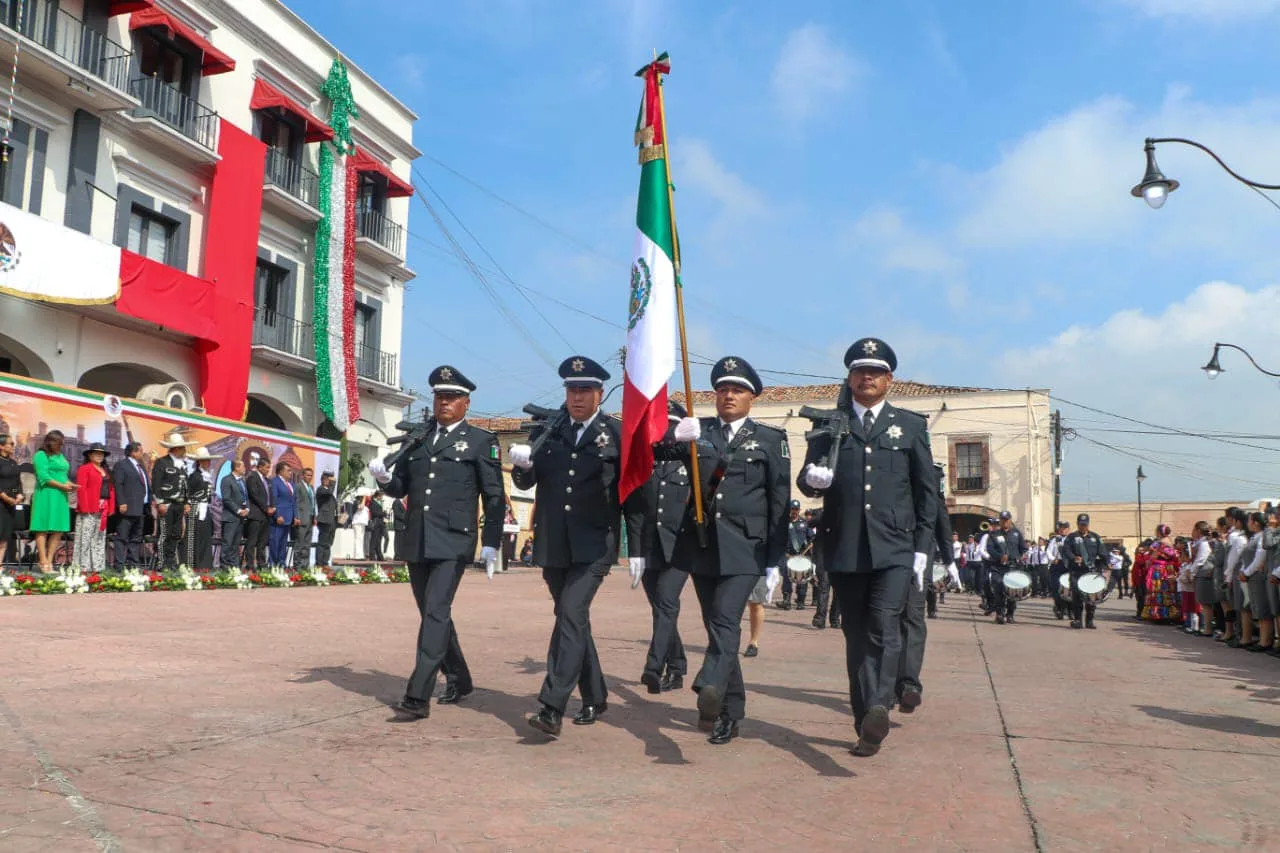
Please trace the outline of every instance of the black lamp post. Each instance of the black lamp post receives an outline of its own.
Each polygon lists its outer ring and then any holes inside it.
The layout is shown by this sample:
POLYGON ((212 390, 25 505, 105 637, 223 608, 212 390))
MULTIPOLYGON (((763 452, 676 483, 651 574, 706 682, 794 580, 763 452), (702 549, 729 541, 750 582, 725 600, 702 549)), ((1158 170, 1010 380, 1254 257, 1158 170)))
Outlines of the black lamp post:
POLYGON ((1244 177, 1233 170, 1214 152, 1206 146, 1193 140, 1182 138, 1146 138, 1144 146, 1146 157, 1146 171, 1141 182, 1131 189, 1131 196, 1143 198, 1154 210, 1162 207, 1170 193, 1179 187, 1179 181, 1168 178, 1160 171, 1155 159, 1155 145, 1161 143, 1178 143, 1194 147, 1208 154, 1230 175, 1238 181, 1252 188, 1266 190, 1280 190, 1280 185, 1263 184, 1244 177))
POLYGON ((1214 346, 1210 361, 1201 368, 1209 379, 1216 379, 1226 369, 1221 366, 1219 356, 1220 349, 1225 348, 1233 349, 1243 353, 1253 366, 1260 372, 1270 377, 1280 378, 1280 373, 1269 371, 1259 365, 1248 351, 1238 345, 1218 342, 1214 346))
POLYGON ((1142 485, 1146 478, 1141 465, 1138 465, 1136 476, 1137 488, 1137 496, 1138 500, 1137 507, 1138 533, 1137 538, 1140 543, 1143 535, 1142 516, 1142 485))

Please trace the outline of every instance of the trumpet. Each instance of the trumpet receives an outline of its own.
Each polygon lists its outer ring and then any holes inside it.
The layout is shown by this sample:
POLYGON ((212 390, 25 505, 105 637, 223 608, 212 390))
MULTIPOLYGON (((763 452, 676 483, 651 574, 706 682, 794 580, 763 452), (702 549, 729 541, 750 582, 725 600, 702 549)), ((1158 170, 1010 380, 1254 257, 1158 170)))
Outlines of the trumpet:
POLYGON ((982 521, 979 526, 979 530, 984 533, 989 531, 992 527, 988 521, 982 521))

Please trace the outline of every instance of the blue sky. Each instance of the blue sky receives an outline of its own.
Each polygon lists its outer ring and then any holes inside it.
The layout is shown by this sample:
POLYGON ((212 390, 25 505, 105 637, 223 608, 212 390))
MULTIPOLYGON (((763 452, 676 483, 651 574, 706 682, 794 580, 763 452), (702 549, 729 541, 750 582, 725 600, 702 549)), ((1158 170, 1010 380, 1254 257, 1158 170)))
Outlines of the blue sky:
MULTIPOLYGON (((454 233, 528 332, 518 332, 455 258, 422 204, 411 207, 410 264, 418 273, 406 303, 404 382, 422 390, 431 365, 452 362, 479 383, 472 410, 499 414, 558 396, 554 365, 573 350, 608 360, 622 343, 638 169, 631 137, 641 87, 632 73, 658 48, 673 54, 667 101, 692 350, 703 356, 744 355, 774 384, 816 381, 774 371, 839 377, 841 354, 852 340, 870 333, 887 339, 899 353, 899 377, 950 385, 1049 389, 1066 401, 1190 431, 1248 435, 1274 433, 1277 385, 1228 355, 1226 374, 1211 385, 1199 370, 1216 339, 1246 345, 1265 366, 1280 368, 1274 329, 1280 298, 1274 251, 1280 213, 1191 148, 1161 146, 1160 164, 1184 185, 1158 213, 1127 194, 1142 173, 1144 136, 1187 136, 1208 143, 1245 175, 1280 184, 1280 98, 1271 82, 1280 78, 1274 45, 1280 0, 1064 0, 1060 2, 738 3, 481 1, 315 0, 297 7, 313 25, 420 114, 414 142, 427 153, 416 169, 479 242, 437 205, 454 233), (601 322, 513 287, 497 267, 521 284, 610 322, 601 322), (545 223, 518 212, 449 171, 456 171, 545 223)), ((1125 500, 1134 493, 1134 467, 1146 465, 1146 499, 1248 499, 1280 492, 1280 441, 1239 437, 1238 443, 1113 431, 1149 429, 1063 403, 1064 423, 1080 435, 1068 445, 1063 485, 1066 500, 1125 500)), ((706 387, 707 367, 695 364, 695 384, 706 387)))

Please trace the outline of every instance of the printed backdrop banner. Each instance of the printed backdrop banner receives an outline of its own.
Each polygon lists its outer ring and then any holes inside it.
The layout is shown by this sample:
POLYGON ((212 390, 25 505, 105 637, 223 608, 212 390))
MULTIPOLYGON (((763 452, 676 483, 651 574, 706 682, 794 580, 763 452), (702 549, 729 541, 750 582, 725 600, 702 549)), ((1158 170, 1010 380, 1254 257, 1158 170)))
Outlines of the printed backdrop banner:
POLYGON ((109 304, 116 300, 120 290, 120 249, 5 203, 0 203, 0 292, 35 300, 68 304, 109 304))
MULTIPOLYGON (((31 472, 31 461, 49 430, 57 429, 65 434, 63 452, 70 462, 72 479, 83 458, 83 451, 94 442, 102 442, 110 450, 109 467, 122 458, 124 445, 130 440, 142 442, 148 471, 153 461, 168 452, 159 441, 174 432, 207 448, 214 458, 212 469, 218 482, 230 471, 232 460, 241 458, 249 467, 262 458, 289 464, 296 474, 306 467, 314 471, 313 483, 317 485, 322 472, 338 472, 339 446, 336 442, 151 405, 130 399, 122 399, 119 415, 109 414, 102 394, 0 373, 0 434, 9 434, 15 439, 15 457, 25 472, 31 472)), ((24 483, 24 491, 30 495, 34 477, 24 483)))

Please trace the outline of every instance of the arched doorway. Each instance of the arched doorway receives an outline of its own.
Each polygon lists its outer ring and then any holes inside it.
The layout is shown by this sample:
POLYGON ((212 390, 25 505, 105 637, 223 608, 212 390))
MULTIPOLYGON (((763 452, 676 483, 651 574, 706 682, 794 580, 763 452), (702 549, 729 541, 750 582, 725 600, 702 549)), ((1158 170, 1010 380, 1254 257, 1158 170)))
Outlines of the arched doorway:
POLYGON ((963 541, 969 534, 979 538, 982 533, 981 525, 990 519, 998 516, 999 511, 982 505, 958 504, 949 508, 949 515, 953 530, 963 541))
POLYGON ((301 421, 289 408, 282 403, 267 396, 258 394, 249 394, 247 398, 247 408, 245 422, 278 430, 293 432, 301 432, 301 421))
POLYGON ((17 341, 5 335, 0 335, 0 372, 48 381, 53 381, 53 373, 48 364, 31 350, 17 341))
POLYGON ((164 372, 151 366, 132 363, 111 363, 98 366, 87 371, 80 378, 77 384, 79 388, 106 394, 113 394, 124 397, 136 398, 143 387, 149 385, 174 383, 175 378, 164 372))

